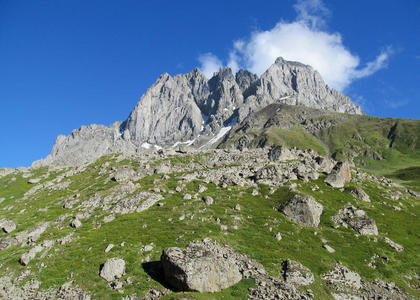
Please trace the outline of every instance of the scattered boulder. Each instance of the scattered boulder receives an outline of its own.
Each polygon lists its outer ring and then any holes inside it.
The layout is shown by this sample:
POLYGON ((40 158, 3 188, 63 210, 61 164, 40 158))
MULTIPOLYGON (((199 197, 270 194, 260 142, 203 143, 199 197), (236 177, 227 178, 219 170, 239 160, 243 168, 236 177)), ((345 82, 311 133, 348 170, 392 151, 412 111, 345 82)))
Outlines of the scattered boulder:
POLYGON ((234 260, 228 257, 219 256, 217 252, 207 250, 205 246, 200 242, 195 242, 190 244, 184 249, 173 247, 164 249, 161 256, 161 261, 166 281, 175 288, 184 291, 213 292, 217 292, 238 283, 243 278, 234 260))
POLYGON ((191 200, 192 198, 191 194, 187 194, 189 193, 185 194, 183 197, 183 200, 191 200))
POLYGON ((362 235, 378 235, 378 229, 374 220, 364 215, 359 217, 356 216, 348 221, 349 225, 355 230, 362 235))
POLYGON ((30 184, 36 184, 40 182, 41 178, 31 178, 33 179, 29 179, 28 182, 30 184))
POLYGON ((318 227, 323 209, 323 206, 317 202, 315 200, 312 196, 303 194, 296 194, 288 203, 283 210, 284 214, 294 221, 302 225, 310 227, 318 227))
POLYGON ((282 236, 280 232, 278 232, 275 236, 276 240, 278 241, 282 240, 282 236))
POLYGON ((292 152, 287 148, 283 146, 274 146, 269 150, 268 154, 268 158, 273 161, 278 161, 276 160, 283 161, 284 161, 296 159, 296 157, 293 152, 292 152))
POLYGON ((337 215, 332 217, 332 221, 345 227, 349 225, 360 234, 365 235, 378 235, 378 229, 375 221, 367 216, 364 210, 358 209, 351 205, 340 209, 337 215))
POLYGON ((337 162, 337 163, 334 167, 331 172, 325 180, 325 183, 329 184, 331 186, 336 188, 340 188, 344 187, 344 184, 350 182, 352 177, 351 176, 351 172, 349 164, 346 162, 337 162))
POLYGON ((334 162, 332 159, 324 157, 319 156, 315 158, 315 160, 318 165, 318 170, 327 174, 331 174, 330 173, 334 167, 334 162))
POLYGON ((384 239, 385 243, 386 243, 392 248, 398 252, 402 252, 404 249, 404 247, 399 244, 398 244, 387 237, 384 237, 384 239))
POLYGON ((210 196, 205 196, 203 199, 206 205, 210 205, 214 204, 214 199, 210 196))
POLYGON ((5 233, 9 233, 15 230, 16 228, 16 226, 14 222, 10 220, 0 220, 0 227, 5 233))
POLYGON ((115 247, 114 246, 113 244, 109 244, 104 251, 105 253, 109 253, 107 252, 112 251, 110 250, 115 247))
POLYGON ((240 211, 241 209, 241 208, 240 204, 236 204, 234 208, 236 211, 240 211))
POLYGON ((361 188, 359 186, 351 191, 352 196, 363 201, 367 202, 371 202, 369 195, 361 188))
POLYGON ((334 253, 335 251, 335 249, 330 246, 326 244, 324 244, 323 247, 325 249, 330 253, 334 253))
POLYGON ((200 184, 199 187, 198 192, 201 193, 202 193, 207 190, 207 187, 203 185, 200 184))
POLYGON ((122 277, 125 273, 126 265, 125 267, 125 262, 123 259, 119 258, 111 258, 106 260, 100 271, 100 276, 108 282, 113 281, 122 277))
POLYGON ((131 180, 135 177, 136 173, 135 172, 131 167, 132 166, 124 166, 117 168, 114 172, 111 178, 111 180, 118 182, 122 182, 126 181, 131 180))
POLYGON ((332 270, 322 275, 321 278, 325 280, 327 284, 331 286, 336 290, 341 291, 345 291, 349 288, 353 290, 359 290, 361 287, 361 278, 359 274, 351 270, 344 266, 339 264, 335 264, 332 269, 332 270))
POLYGON ((54 242, 55 241, 49 240, 45 240, 41 245, 37 245, 33 247, 28 251, 23 254, 20 258, 19 261, 23 266, 27 266, 31 260, 32 260, 35 258, 36 254, 44 250, 49 249, 53 246, 54 242))
POLYGON ((78 228, 82 226, 82 225, 81 221, 77 218, 75 218, 75 220, 74 218, 70 224, 70 226, 74 228, 78 228))
POLYGON ((42 251, 43 249, 43 247, 39 245, 36 245, 27 252, 26 252, 20 257, 19 261, 23 266, 27 266, 31 260, 35 258, 36 254, 42 251))
POLYGON ((311 271, 300 263, 296 261, 291 260, 287 260, 283 261, 282 265, 283 267, 283 274, 284 280, 288 283, 295 284, 293 285, 300 286, 304 286, 312 284, 315 281, 314 276, 311 271))

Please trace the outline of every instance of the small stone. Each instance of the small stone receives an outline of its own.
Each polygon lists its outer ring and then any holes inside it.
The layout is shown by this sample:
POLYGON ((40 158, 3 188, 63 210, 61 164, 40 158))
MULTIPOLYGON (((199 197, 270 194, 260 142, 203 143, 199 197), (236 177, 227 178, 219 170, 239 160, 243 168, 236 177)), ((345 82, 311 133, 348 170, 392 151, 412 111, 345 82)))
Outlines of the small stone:
POLYGON ((74 228, 78 228, 82 226, 82 224, 80 220, 76 218, 70 223, 70 226, 74 228))
POLYGON ((192 198, 191 194, 186 194, 183 196, 183 200, 191 200, 192 198))
POLYGON ((240 211, 241 210, 241 206, 238 204, 236 204, 234 208, 236 211, 240 211))
POLYGON ((105 252, 106 253, 107 253, 115 246, 112 244, 110 244, 106 247, 105 252))
POLYGON ((178 185, 175 189, 176 192, 181 192, 182 190, 183 189, 179 186, 178 185))
POLYGON ((185 219, 185 215, 181 215, 179 218, 180 222, 181 221, 185 219))
POLYGON ((258 192, 255 188, 252 192, 253 197, 254 196, 257 196, 258 194, 258 192))
POLYGON ((330 253, 334 253, 335 251, 335 249, 334 249, 330 246, 326 244, 324 244, 323 247, 325 249, 330 253))
POLYGON ((210 205, 214 204, 214 201, 212 197, 210 196, 205 196, 203 199, 206 204, 206 205, 210 205))
POLYGON ((111 222, 111 221, 115 220, 115 216, 113 215, 109 215, 104 217, 104 222, 107 223, 111 222))
POLYGON ((152 251, 154 247, 153 244, 150 244, 145 246, 142 248, 143 253, 144 252, 148 252, 152 251))
POLYGON ((203 185, 199 185, 199 189, 198 192, 201 193, 202 193, 207 190, 207 187, 203 185))
POLYGON ((278 232, 275 236, 276 240, 280 241, 281 239, 282 241, 282 236, 280 232, 278 232))

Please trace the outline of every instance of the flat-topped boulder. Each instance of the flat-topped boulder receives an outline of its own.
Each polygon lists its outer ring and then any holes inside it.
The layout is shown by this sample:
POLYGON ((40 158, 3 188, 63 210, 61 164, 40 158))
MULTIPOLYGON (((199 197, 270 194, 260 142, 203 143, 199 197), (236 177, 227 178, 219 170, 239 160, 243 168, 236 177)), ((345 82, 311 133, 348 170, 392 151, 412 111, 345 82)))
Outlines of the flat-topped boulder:
POLYGON ((235 260, 228 256, 218 255, 224 251, 218 251, 221 246, 214 244, 215 249, 211 250, 201 242, 193 242, 183 249, 176 247, 165 248, 161 256, 161 261, 166 281, 176 289, 184 291, 194 291, 212 293, 225 289, 239 282, 242 278, 241 274, 235 260))

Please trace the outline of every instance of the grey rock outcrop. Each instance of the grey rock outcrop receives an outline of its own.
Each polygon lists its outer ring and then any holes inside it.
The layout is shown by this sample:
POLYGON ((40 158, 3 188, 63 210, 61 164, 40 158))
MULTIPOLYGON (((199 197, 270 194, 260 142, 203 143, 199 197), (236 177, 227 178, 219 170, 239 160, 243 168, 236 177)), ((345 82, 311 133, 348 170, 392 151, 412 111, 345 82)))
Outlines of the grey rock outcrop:
POLYGON ((294 221, 302 225, 310 227, 318 227, 323 209, 323 206, 314 200, 313 196, 301 194, 296 194, 287 204, 283 210, 284 214, 294 221))
POLYGON ((187 291, 210 292, 216 292, 229 287, 239 282, 243 278, 234 260, 220 256, 215 252, 207 251, 203 245, 199 243, 193 243, 188 245, 185 249, 174 247, 164 249, 161 257, 161 261, 166 281, 177 289, 187 291))

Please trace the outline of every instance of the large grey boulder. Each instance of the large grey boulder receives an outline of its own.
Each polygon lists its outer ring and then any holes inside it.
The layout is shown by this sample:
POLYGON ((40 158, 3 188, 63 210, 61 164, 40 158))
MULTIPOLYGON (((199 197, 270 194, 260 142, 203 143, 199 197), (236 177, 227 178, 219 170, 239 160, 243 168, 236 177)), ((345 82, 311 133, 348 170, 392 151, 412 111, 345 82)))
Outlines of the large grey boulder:
POLYGON ((101 277, 107 281, 113 281, 113 280, 121 278, 125 273, 126 265, 125 267, 125 262, 122 258, 113 258, 107 259, 100 271, 100 277, 101 277))
POLYGON ((315 281, 314 276, 311 271, 300 263, 296 261, 291 260, 287 260, 283 261, 282 265, 283 267, 283 274, 284 280, 288 283, 290 283, 299 286, 304 286, 312 284, 315 281))
POLYGON ((284 214, 294 221, 302 225, 310 227, 318 227, 323 209, 323 206, 317 202, 315 200, 312 196, 303 194, 296 194, 287 204, 283 209, 284 214))
POLYGON ((344 187, 344 184, 350 182, 352 177, 351 178, 351 173, 349 164, 346 162, 337 162, 337 163, 328 176, 325 180, 325 183, 329 184, 331 186, 336 188, 340 188, 344 187))
POLYGON ((166 281, 175 288, 180 290, 187 291, 210 292, 210 293, 217 292, 238 283, 242 278, 235 260, 230 257, 225 257, 219 254, 217 250, 220 247, 215 247, 215 251, 210 251, 206 246, 199 242, 189 244, 186 248, 171 247, 164 249, 161 257, 161 261, 166 281))

